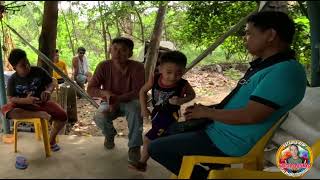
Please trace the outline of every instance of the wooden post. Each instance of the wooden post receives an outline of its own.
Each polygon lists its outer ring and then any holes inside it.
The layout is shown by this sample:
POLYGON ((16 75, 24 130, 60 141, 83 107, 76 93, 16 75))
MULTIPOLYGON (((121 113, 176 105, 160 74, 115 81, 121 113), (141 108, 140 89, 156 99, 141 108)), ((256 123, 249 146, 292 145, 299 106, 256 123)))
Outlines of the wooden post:
POLYGON ((147 55, 145 66, 145 79, 147 82, 150 72, 153 72, 155 68, 157 60, 159 47, 160 41, 163 25, 166 9, 167 4, 163 2, 159 2, 161 3, 159 7, 155 24, 150 44, 149 43, 149 47, 147 51, 147 55))
POLYGON ((65 133, 67 127, 68 131, 70 127, 71 127, 78 121, 77 114, 77 103, 76 92, 71 86, 66 84, 67 83, 63 83, 60 87, 59 93, 58 96, 58 102, 65 111, 67 112, 68 118, 67 124, 61 132, 65 133))
POLYGON ((77 98, 75 89, 70 87, 71 86, 68 86, 67 99, 67 107, 68 119, 68 123, 72 125, 72 126, 78 121, 77 114, 77 98))
MULTIPOLYGON (((39 39, 39 51, 40 51, 48 57, 49 57, 50 61, 53 59, 56 47, 57 26, 58 14, 58 1, 45 1, 44 6, 44 11, 42 25, 42 30, 39 39)), ((43 58, 40 56, 38 56, 38 66, 40 66, 47 70, 50 75, 52 75, 52 68, 45 63, 43 62, 43 58)))
POLYGON ((312 64, 311 85, 313 87, 319 87, 320 85, 320 35, 320 14, 319 10, 320 6, 320 2, 318 1, 307 1, 307 5, 308 13, 310 18, 310 22, 311 42, 311 60, 312 64))

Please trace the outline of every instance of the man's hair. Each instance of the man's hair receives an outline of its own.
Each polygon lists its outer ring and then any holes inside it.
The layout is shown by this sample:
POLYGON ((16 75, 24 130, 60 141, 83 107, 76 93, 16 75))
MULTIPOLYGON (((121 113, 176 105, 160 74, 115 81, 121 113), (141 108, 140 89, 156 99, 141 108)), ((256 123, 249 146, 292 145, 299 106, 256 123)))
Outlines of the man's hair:
POLYGON ((185 67, 187 63, 187 58, 182 52, 178 51, 170 51, 163 53, 163 54, 160 58, 160 64, 169 63, 173 63, 185 68, 185 67))
POLYGON ((86 49, 83 47, 79 47, 77 51, 78 52, 82 52, 80 51, 86 52, 86 49))
POLYGON ((55 52, 58 53, 59 51, 60 50, 56 49, 55 52))
POLYGON ((290 151, 291 149, 291 147, 296 147, 297 151, 297 154, 299 157, 300 153, 298 146, 295 144, 291 144, 289 148, 290 151))
POLYGON ((14 67, 18 64, 21 59, 22 61, 22 59, 27 57, 26 52, 24 50, 20 49, 13 49, 10 53, 8 60, 10 64, 14 67))
POLYGON ((113 39, 111 45, 112 43, 112 45, 116 43, 121 44, 123 44, 128 47, 130 51, 132 51, 134 47, 134 44, 132 40, 128 38, 122 37, 118 37, 113 39))
POLYGON ((295 24, 293 21, 286 13, 277 11, 264 11, 253 14, 249 18, 248 16, 247 23, 253 23, 253 25, 263 31, 272 28, 276 31, 278 35, 281 40, 286 42, 291 45, 295 31, 295 24))

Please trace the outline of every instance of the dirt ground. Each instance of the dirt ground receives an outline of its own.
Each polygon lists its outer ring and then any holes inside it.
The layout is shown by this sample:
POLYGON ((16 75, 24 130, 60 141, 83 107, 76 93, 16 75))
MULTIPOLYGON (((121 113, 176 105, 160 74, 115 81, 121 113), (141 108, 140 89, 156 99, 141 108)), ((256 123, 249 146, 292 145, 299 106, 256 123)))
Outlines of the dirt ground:
MULTIPOLYGON (((211 105, 219 102, 236 86, 236 81, 235 81, 216 72, 210 67, 195 67, 186 74, 185 74, 184 78, 188 80, 195 90, 196 94, 196 98, 192 101, 181 106, 181 113, 183 113, 186 107, 194 103, 201 103, 205 105, 211 105)), ((77 103, 78 121, 68 133, 72 135, 87 136, 102 136, 101 130, 96 126, 92 119, 96 109, 85 99, 78 99, 77 103)), ((114 120, 114 125, 118 133, 118 136, 128 136, 128 131, 126 119, 124 117, 120 117, 114 120)), ((144 121, 144 132, 146 132, 151 126, 150 122, 144 121)), ((185 119, 181 117, 180 121, 183 121, 185 119)))

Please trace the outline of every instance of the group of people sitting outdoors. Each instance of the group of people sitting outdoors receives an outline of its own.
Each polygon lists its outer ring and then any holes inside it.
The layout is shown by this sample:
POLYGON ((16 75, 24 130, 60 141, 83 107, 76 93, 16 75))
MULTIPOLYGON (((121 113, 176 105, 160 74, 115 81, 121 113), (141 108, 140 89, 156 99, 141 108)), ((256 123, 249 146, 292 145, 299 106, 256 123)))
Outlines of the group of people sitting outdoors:
MULTIPOLYGON (((119 37, 112 40, 110 52, 112 59, 99 62, 92 76, 89 72, 84 48, 79 48, 77 56, 72 61, 75 71, 73 79, 82 87, 88 81, 87 92, 91 97, 100 97, 102 101, 95 114, 93 120, 105 136, 104 147, 108 150, 115 148, 115 137, 117 132, 113 125, 113 120, 120 116, 126 116, 129 130, 128 139, 128 160, 129 166, 139 171, 146 171, 148 158, 150 157, 178 176, 182 160, 184 155, 225 156, 241 156, 247 153, 255 144, 272 126, 282 116, 293 108, 303 99, 306 88, 307 80, 304 68, 296 59, 294 51, 290 48, 295 31, 295 23, 283 12, 259 12, 248 17, 245 29, 244 44, 248 51, 256 58, 250 63, 250 67, 229 95, 218 104, 210 106, 206 106, 196 103, 188 107, 183 115, 186 122, 206 121, 202 127, 186 132, 180 132, 168 131, 178 124, 180 106, 194 99, 196 94, 189 82, 182 78, 186 69, 187 59, 181 51, 170 51, 163 54, 160 58, 159 72, 150 74, 145 82, 145 71, 143 63, 129 59, 133 54, 134 42, 127 38, 119 37), (143 138, 143 118, 151 118, 152 126, 143 138), (147 93, 151 89, 153 111, 148 110, 147 93)), ((51 149, 55 151, 61 149, 54 139, 67 121, 67 113, 57 104, 49 99, 53 89, 51 76, 42 68, 30 66, 26 53, 20 49, 13 49, 8 60, 16 72, 8 81, 8 92, 9 102, 2 107, 2 112, 7 119, 39 117, 46 119, 50 119, 54 122, 50 137, 51 149)), ((196 166, 193 171, 192 178, 207 176, 208 170, 200 166, 196 166)), ((55 64, 65 70, 65 65, 59 61, 59 51, 56 51, 55 64)), ((60 82, 64 82, 58 74, 53 75, 60 82)))

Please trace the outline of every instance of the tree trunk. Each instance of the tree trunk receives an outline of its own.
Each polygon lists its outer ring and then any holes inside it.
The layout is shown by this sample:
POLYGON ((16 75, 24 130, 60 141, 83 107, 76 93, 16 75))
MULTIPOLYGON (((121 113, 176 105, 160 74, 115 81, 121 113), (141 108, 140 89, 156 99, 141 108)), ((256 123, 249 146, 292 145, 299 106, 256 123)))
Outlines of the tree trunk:
MULTIPOLYGON (((45 1, 44 6, 44 10, 42 26, 42 30, 39 39, 39 51, 40 51, 44 54, 50 59, 52 60, 53 59, 56 47, 57 28, 58 12, 58 1, 45 1)), ((39 55, 38 60, 38 66, 40 66, 47 70, 52 76, 52 68, 49 68, 49 66, 43 62, 39 55)))
POLYGON ((102 35, 104 43, 104 47, 105 57, 106 60, 109 59, 108 51, 107 40, 106 30, 105 23, 104 19, 105 19, 103 15, 102 9, 100 3, 100 1, 98 1, 98 5, 100 14, 100 18, 102 27, 102 35))
POLYGON ((310 29, 311 37, 310 41, 311 45, 311 87, 319 87, 320 85, 320 61, 319 63, 320 57, 320 27, 320 14, 319 10, 320 6, 320 2, 318 1, 307 1, 307 5, 308 15, 310 18, 310 29))
POLYGON ((72 39, 69 27, 67 21, 65 14, 63 10, 61 10, 61 12, 63 16, 65 23, 69 39, 69 42, 72 49, 73 56, 75 56, 75 49, 72 39))
MULTIPOLYGON (((109 25, 107 23, 106 26, 107 24, 106 29, 108 35, 109 45, 110 48, 112 42, 112 37, 109 29, 109 25)), ((108 49, 108 58, 110 58, 110 52, 111 54, 110 49, 109 47, 108 49)))
POLYGON ((134 9, 136 13, 139 20, 140 27, 141 33, 141 40, 143 44, 145 42, 144 27, 141 16, 136 7, 134 9))
POLYGON ((69 8, 69 12, 71 16, 72 28, 72 32, 75 42, 76 43, 73 43, 78 45, 77 33, 76 29, 75 20, 73 15, 72 6, 72 2, 69 8))
MULTIPOLYGON (((130 38, 132 38, 133 32, 133 23, 131 19, 131 15, 132 15, 130 11, 128 11, 128 13, 120 19, 120 26, 122 27, 123 31, 123 35, 127 34, 128 36, 129 34, 130 38)), ((121 3, 126 4, 132 8, 134 8, 134 2, 132 1, 124 1, 121 3)))
POLYGON ((3 42, 2 47, 4 55, 3 57, 4 63, 4 70, 13 71, 13 67, 10 64, 8 60, 9 55, 11 51, 11 50, 15 48, 15 46, 11 37, 10 32, 6 27, 4 27, 2 22, 1 20, 1 25, 3 42))
POLYGON ((145 79, 147 80, 149 76, 150 72, 154 72, 155 67, 157 62, 159 48, 160 40, 162 32, 163 26, 163 21, 164 21, 167 4, 168 3, 160 2, 160 4, 157 15, 151 40, 147 52, 147 56, 145 66, 145 79))
POLYGON ((116 23, 117 33, 117 37, 121 36, 120 27, 119 26, 119 22, 117 18, 116 23))

